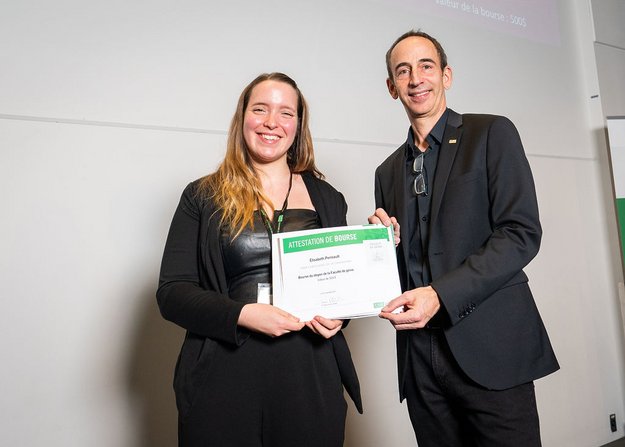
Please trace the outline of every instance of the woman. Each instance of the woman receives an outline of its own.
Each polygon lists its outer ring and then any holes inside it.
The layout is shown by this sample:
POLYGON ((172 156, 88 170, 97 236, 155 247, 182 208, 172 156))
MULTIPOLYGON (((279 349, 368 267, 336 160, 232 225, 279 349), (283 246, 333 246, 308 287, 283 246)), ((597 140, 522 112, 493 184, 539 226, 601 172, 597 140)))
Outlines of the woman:
POLYGON ((164 253, 157 297, 162 316, 188 330, 176 367, 174 386, 179 414, 179 441, 181 446, 264 446, 339 446, 343 445, 346 405, 343 395, 343 385, 362 413, 358 381, 341 328, 344 321, 319 317, 305 323, 277 307, 257 302, 259 292, 271 282, 270 263, 271 233, 345 225, 347 205, 342 195, 322 179, 315 165, 306 103, 295 82, 281 72, 259 75, 243 90, 231 123, 225 158, 216 172, 189 184, 184 192, 173 219, 164 253))

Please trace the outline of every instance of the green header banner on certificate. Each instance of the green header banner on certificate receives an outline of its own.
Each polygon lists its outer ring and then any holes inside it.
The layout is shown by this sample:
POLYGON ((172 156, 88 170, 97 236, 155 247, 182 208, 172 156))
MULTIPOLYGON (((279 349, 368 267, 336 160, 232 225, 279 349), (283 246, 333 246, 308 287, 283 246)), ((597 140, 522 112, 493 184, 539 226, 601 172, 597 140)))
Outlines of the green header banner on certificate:
POLYGON ((344 245, 357 244, 361 244, 365 241, 382 239, 383 240, 390 240, 387 228, 365 228, 363 229, 343 230, 339 231, 327 232, 321 234, 292 237, 287 237, 282 240, 284 253, 290 253, 344 245))

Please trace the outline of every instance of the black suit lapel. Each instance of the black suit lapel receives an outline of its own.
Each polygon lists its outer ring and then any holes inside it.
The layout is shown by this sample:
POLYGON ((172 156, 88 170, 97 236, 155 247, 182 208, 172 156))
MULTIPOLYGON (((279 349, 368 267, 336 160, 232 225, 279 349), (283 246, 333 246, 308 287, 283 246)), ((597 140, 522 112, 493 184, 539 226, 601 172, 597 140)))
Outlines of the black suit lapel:
POLYGON ((441 144, 440 152, 435 175, 432 194, 431 213, 431 232, 434 228, 437 217, 453 163, 459 146, 462 134, 462 116, 450 109, 445 130, 441 144))
MULTIPOLYGON (((409 244, 410 236, 407 232, 408 226, 402 224, 408 220, 407 212, 406 187, 406 170, 404 154, 405 154, 405 145, 403 145, 393 163, 393 187, 395 192, 393 205, 396 212, 395 216, 400 225, 400 237, 402 242, 400 246, 405 264, 407 266, 409 258, 409 244)), ((407 274, 404 283, 408 284, 407 274)), ((406 274, 409 269, 406 268, 406 274)))

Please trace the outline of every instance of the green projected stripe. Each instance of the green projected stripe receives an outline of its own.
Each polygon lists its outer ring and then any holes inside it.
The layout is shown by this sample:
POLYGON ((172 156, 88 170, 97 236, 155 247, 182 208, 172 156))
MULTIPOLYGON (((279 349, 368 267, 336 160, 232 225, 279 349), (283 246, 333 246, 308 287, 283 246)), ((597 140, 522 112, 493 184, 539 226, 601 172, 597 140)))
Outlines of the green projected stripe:
POLYGON ((283 243, 284 253, 290 253, 336 246, 354 244, 359 244, 366 240, 373 240, 380 239, 389 240, 387 228, 373 228, 369 229, 365 228, 363 229, 345 230, 323 233, 316 235, 303 236, 287 238, 283 238, 283 243))
POLYGON ((624 261, 625 259, 625 198, 617 198, 616 200, 619 228, 621 243, 621 248, 624 261))

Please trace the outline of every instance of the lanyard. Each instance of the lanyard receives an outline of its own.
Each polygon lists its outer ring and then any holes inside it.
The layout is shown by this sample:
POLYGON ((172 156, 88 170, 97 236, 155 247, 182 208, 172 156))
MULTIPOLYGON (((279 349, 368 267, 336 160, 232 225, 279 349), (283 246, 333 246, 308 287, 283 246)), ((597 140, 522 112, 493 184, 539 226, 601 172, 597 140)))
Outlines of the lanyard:
MULTIPOLYGON (((291 191, 292 185, 292 178, 293 176, 291 172, 288 190, 282 207, 277 213, 277 224, 275 229, 275 233, 279 233, 284 219, 284 213, 288 205, 288 199, 291 191)), ((262 219, 270 237, 274 233, 274 229, 272 223, 268 217, 262 206, 259 206, 262 219)))

